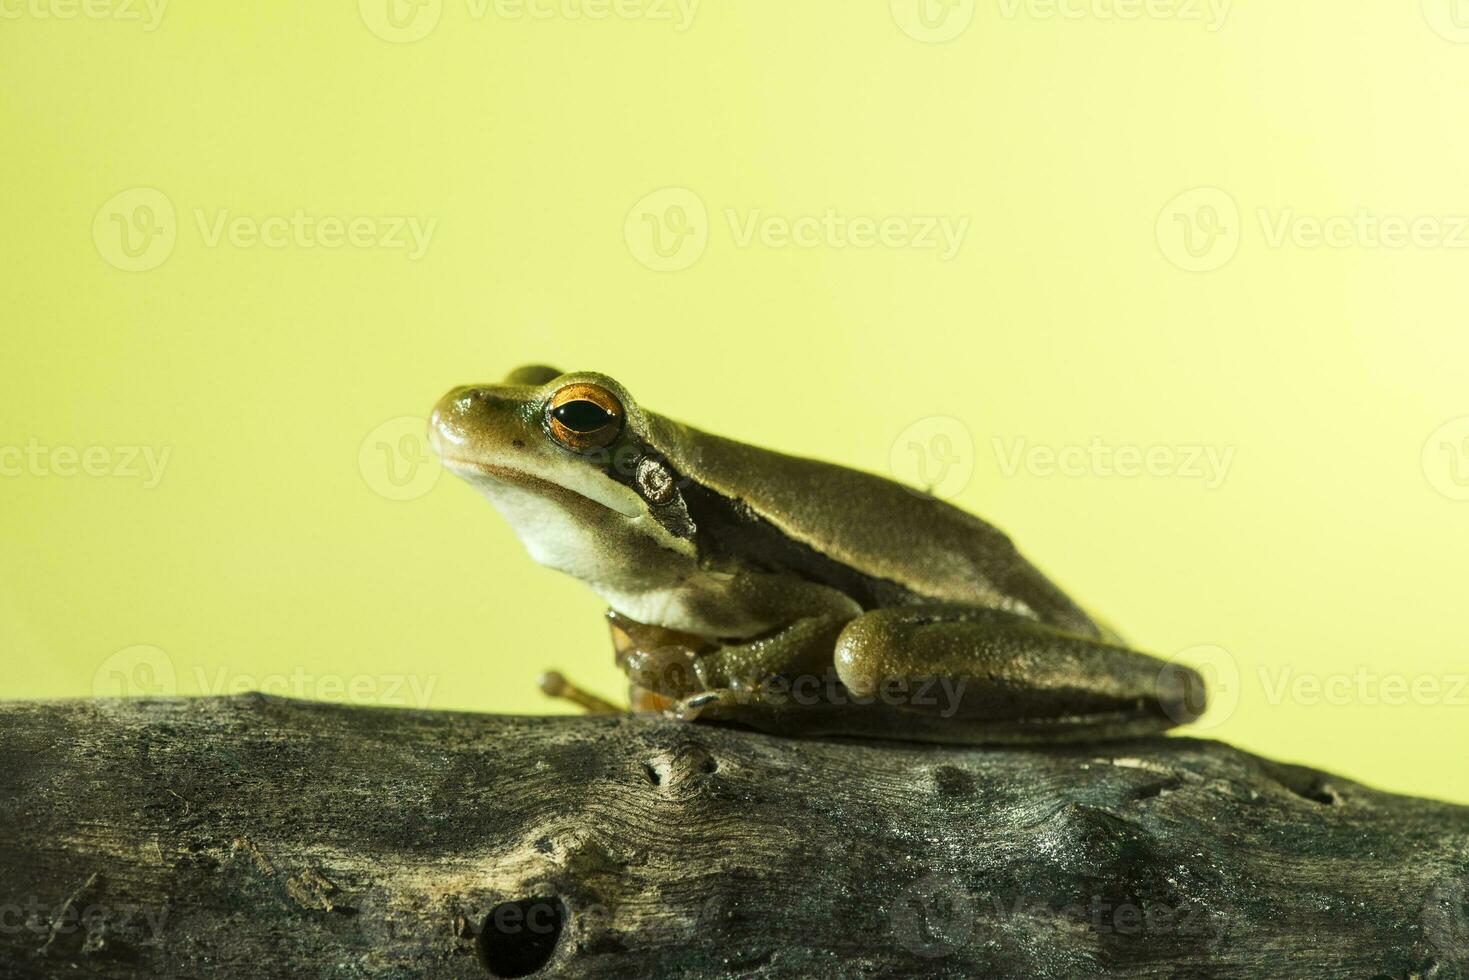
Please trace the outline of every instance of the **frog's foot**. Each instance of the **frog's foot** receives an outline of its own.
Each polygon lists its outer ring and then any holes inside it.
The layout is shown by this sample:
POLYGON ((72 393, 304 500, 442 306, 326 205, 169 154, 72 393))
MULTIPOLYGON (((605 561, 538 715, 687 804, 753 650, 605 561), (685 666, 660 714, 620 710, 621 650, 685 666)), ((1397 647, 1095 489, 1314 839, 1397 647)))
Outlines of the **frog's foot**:
POLYGON ((547 696, 573 702, 590 713, 598 714, 609 713, 620 713, 620 709, 611 703, 588 692, 569 681, 559 672, 551 670, 542 674, 539 680, 539 688, 547 696))
MULTIPOLYGON (((833 710, 827 706, 812 708, 765 696, 758 690, 743 688, 721 688, 700 692, 675 702, 665 711, 666 715, 683 721, 732 725, 775 734, 823 734, 833 731, 833 710)), ((840 720, 841 712, 835 712, 835 717, 840 720)))

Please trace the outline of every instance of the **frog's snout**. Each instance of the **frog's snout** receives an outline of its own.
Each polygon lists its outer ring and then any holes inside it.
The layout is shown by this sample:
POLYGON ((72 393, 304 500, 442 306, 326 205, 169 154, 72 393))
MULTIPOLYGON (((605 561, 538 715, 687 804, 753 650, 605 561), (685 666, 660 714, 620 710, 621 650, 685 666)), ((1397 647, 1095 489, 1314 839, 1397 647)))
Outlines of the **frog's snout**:
POLYGON ((464 445, 472 428, 475 417, 483 412, 489 393, 483 386, 458 386, 441 397, 434 407, 429 418, 428 436, 431 447, 441 457, 452 451, 452 447, 464 445))

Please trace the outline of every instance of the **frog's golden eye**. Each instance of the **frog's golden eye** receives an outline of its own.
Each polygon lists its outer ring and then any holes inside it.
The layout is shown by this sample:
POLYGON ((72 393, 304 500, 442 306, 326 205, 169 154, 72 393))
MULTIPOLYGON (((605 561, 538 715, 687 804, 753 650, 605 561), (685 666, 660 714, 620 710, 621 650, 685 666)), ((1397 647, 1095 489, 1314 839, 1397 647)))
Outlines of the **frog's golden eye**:
POLYGON ((546 407, 546 421, 549 432, 558 443, 573 451, 584 452, 607 447, 616 439, 622 428, 624 413, 622 405, 612 393, 597 385, 586 383, 574 383, 561 388, 552 397, 546 407))

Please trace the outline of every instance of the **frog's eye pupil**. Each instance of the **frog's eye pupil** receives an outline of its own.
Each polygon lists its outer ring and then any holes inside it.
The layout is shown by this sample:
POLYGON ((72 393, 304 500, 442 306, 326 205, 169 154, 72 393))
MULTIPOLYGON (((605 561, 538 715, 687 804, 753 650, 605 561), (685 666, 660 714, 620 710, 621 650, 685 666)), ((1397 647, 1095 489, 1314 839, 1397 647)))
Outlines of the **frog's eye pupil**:
POLYGON ((574 452, 583 453, 607 448, 619 437, 624 421, 624 412, 622 404, 615 394, 600 385, 582 382, 566 385, 553 394, 545 408, 545 423, 549 436, 564 448, 574 452))
POLYGON ((578 399, 558 405, 553 411, 554 418, 567 428, 578 433, 593 433, 614 421, 615 417, 603 407, 589 400, 578 399))

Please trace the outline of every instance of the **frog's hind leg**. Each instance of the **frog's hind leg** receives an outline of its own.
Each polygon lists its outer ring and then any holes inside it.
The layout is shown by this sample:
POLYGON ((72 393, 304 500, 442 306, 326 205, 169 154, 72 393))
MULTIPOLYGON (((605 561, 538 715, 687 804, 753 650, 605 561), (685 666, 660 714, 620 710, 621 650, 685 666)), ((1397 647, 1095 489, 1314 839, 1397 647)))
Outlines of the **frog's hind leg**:
POLYGON ((848 693, 874 707, 898 710, 914 724, 913 737, 953 741, 1029 742, 1122 738, 1156 732, 1196 719, 1204 709, 1204 684, 1197 672, 1118 645, 1066 633, 1006 611, 960 605, 938 604, 876 609, 851 622, 836 641, 835 670, 848 693))
POLYGON ((620 713, 621 709, 609 702, 588 692, 569 681, 559 672, 553 670, 543 673, 539 679, 539 686, 543 693, 550 697, 566 700, 576 704, 589 713, 597 714, 612 713, 620 713))

